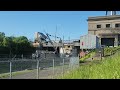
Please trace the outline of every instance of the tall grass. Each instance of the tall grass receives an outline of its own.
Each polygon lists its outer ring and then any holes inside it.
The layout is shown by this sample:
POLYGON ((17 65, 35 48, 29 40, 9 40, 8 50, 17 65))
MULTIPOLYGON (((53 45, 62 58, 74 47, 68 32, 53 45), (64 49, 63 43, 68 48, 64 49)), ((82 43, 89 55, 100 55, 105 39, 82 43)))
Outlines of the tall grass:
POLYGON ((80 62, 83 62, 87 59, 94 56, 95 55, 95 51, 93 51, 83 57, 81 59, 80 57, 80 62))
POLYGON ((120 77, 120 53, 119 55, 120 51, 115 54, 115 55, 108 57, 101 61, 94 61, 92 62, 88 65, 80 66, 78 69, 65 74, 64 75, 64 76, 60 78, 67 79, 119 79, 120 77))

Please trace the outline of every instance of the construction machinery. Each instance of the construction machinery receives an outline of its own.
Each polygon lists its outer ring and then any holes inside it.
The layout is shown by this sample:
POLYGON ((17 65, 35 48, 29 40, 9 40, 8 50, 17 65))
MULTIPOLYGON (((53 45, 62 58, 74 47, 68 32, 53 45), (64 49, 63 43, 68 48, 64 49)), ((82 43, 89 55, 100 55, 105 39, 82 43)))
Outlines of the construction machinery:
POLYGON ((64 46, 62 45, 62 41, 61 38, 59 37, 56 38, 60 38, 60 41, 58 42, 54 41, 50 39, 50 36, 54 36, 47 33, 44 34, 40 32, 36 32, 35 35, 35 43, 34 41, 33 46, 37 47, 36 48, 36 52, 32 54, 32 58, 33 57, 37 58, 41 56, 41 52, 43 54, 48 53, 52 53, 58 56, 59 56, 59 53, 60 47, 64 46))

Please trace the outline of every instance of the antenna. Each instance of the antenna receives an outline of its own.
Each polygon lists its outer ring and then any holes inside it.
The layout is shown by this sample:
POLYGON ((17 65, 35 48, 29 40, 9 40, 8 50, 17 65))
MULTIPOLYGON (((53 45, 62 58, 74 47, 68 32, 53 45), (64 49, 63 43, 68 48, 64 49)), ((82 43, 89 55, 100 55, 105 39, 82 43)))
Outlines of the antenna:
POLYGON ((56 35, 57 31, 57 27, 56 25, 55 37, 55 42, 56 40, 56 35))
POLYGON ((69 41, 69 45, 70 43, 70 36, 68 37, 69 41))
POLYGON ((44 33, 46 33, 45 29, 43 29, 44 33))

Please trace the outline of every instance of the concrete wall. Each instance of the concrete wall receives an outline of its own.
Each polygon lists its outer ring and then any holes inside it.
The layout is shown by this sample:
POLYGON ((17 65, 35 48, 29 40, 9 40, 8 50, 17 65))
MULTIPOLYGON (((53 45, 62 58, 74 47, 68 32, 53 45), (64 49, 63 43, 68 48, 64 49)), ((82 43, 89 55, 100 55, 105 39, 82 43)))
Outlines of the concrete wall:
POLYGON ((64 49, 63 47, 64 53, 66 53, 70 54, 72 49, 73 49, 73 46, 68 44, 69 45, 64 45, 64 49))
POLYGON ((118 36, 120 33, 120 27, 117 27, 116 29, 115 24, 120 24, 120 15, 114 15, 112 16, 105 16, 91 17, 88 18, 88 34, 90 34, 98 36, 100 38, 112 38, 110 37, 115 38, 115 44, 113 45, 117 46, 118 44, 118 36), (110 24, 110 28, 106 28, 106 24, 110 24), (97 25, 101 25, 101 28, 97 28, 97 25))
POLYGON ((111 24, 111 27, 114 28, 115 28, 115 24, 118 23, 120 23, 120 19, 118 20, 111 20, 99 21, 89 21, 88 24, 88 30, 98 30, 98 28, 96 26, 100 24, 102 27, 100 28, 106 28, 106 24, 111 24))
POLYGON ((80 39, 80 49, 92 49, 99 48, 99 46, 100 46, 98 37, 96 35, 88 34, 87 35, 81 36, 80 39))
POLYGON ((113 20, 103 20, 105 19, 98 21, 88 21, 88 33, 91 34, 99 36, 99 33, 102 33, 100 32, 105 33, 120 33, 120 28, 116 28, 115 25, 115 24, 120 23, 120 19, 115 20, 117 19, 113 20), (110 27, 112 28, 106 28, 106 24, 110 24, 110 27), (97 28, 97 25, 101 25, 101 28, 97 28))

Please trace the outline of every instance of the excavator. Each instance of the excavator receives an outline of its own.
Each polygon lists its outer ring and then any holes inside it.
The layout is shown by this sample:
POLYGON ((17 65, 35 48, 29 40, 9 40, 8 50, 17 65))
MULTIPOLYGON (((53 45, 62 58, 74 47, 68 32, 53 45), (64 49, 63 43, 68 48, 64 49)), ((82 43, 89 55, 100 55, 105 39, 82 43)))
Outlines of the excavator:
MULTIPOLYGON (((32 57, 35 58, 39 58, 41 55, 42 50, 45 54, 44 50, 45 51, 43 48, 43 44, 45 44, 46 42, 46 44, 50 43, 53 47, 53 49, 52 53, 53 53, 58 56, 59 56, 60 52, 59 54, 59 46, 55 46, 54 42, 55 44, 56 42, 55 41, 53 42, 50 38, 50 36, 53 36, 47 33, 46 34, 46 35, 40 32, 37 32, 37 36, 38 35, 36 39, 35 37, 35 41, 36 41, 41 44, 39 45, 41 46, 37 47, 36 52, 32 54, 32 57)), ((61 37, 59 43, 62 43, 61 37)), ((57 38, 59 38, 58 36, 57 38)))

